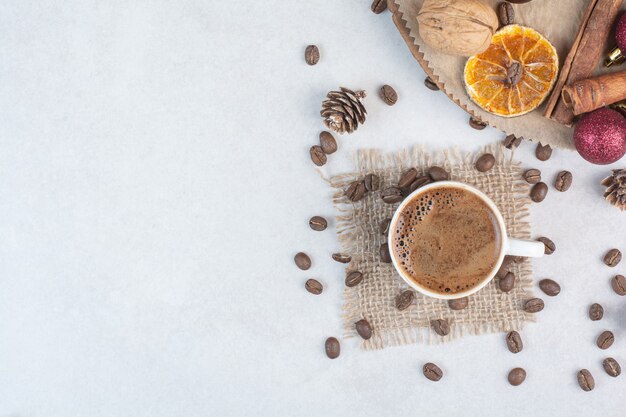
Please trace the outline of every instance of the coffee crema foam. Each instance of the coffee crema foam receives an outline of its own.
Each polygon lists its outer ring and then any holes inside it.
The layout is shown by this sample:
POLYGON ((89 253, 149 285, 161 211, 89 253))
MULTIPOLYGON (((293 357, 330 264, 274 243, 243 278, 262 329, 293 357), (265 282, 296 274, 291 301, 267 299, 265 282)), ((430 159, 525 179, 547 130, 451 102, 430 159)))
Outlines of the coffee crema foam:
POLYGON ((441 294, 453 294, 463 292, 480 284, 495 268, 501 247, 502 241, 497 218, 488 205, 479 197, 470 191, 452 186, 443 186, 430 189, 422 194, 416 195, 402 210, 392 232, 392 251, 398 265, 404 273, 419 285, 441 294))

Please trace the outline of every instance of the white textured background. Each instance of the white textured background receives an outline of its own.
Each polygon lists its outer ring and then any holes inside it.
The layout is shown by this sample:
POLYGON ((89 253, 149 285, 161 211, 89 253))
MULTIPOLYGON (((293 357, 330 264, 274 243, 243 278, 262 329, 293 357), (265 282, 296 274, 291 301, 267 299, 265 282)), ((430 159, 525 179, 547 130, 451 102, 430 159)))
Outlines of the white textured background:
POLYGON ((394 150, 421 143, 437 150, 453 144, 469 152, 503 137, 493 129, 477 132, 467 127, 467 116, 441 94, 423 87, 424 76, 393 26, 389 14, 373 15, 366 0, 264 1, 166 0, 60 1, 3 1, 0 8, 0 417, 57 416, 416 416, 570 416, 586 415, 623 416, 626 374, 614 380, 602 372, 601 360, 611 354, 626 368, 626 300, 612 293, 607 280, 618 271, 626 272, 626 261, 613 271, 600 262, 605 251, 615 246, 626 252, 626 215, 604 203, 599 182, 611 167, 590 166, 574 153, 556 151, 548 163, 534 160, 532 143, 524 142, 517 155, 526 165, 540 168, 551 185, 558 170, 571 169, 575 179, 572 190, 558 196, 552 187, 545 202, 532 208, 533 234, 551 236, 558 246, 556 254, 534 262, 537 278, 554 277, 564 289, 523 333, 525 350, 516 356, 507 351, 501 334, 468 337, 442 346, 415 345, 372 352, 360 352, 355 339, 343 341, 341 358, 331 361, 323 354, 324 339, 341 333, 340 313, 343 270, 328 257, 337 247, 334 231, 312 232, 306 222, 312 214, 333 215, 329 191, 308 159, 308 147, 316 142, 321 123, 317 111, 326 91, 341 85, 369 90, 367 123, 354 135, 340 138, 340 149, 323 169, 327 175, 350 169, 352 151, 365 146, 394 150), (596 376, 596 389, 588 394, 578 389, 574 373, 585 366, 596 376), (438 384, 427 381, 419 371, 426 360, 441 364, 446 376, 438 384), (395 86, 401 99, 389 108, 375 94, 382 82, 395 86), (315 266, 308 272, 297 271, 291 259, 299 249, 311 253, 315 266), (302 52, 308 43, 318 43, 323 57, 315 68, 305 65, 302 52), (509 387, 505 375, 516 365, 528 369, 528 378, 521 387, 509 387), (612 328, 618 341, 606 353, 594 346, 597 334, 612 328), (303 282, 313 275, 327 285, 324 294, 316 298, 303 290, 303 282), (606 306, 605 320, 593 323, 586 318, 587 305, 596 301, 606 306))

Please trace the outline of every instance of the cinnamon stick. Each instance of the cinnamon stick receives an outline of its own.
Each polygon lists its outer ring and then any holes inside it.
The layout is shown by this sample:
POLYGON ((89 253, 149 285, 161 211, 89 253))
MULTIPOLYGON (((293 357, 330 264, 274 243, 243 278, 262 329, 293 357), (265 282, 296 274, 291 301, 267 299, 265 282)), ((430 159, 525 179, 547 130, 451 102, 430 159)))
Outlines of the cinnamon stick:
POLYGON ((573 82, 590 77, 598 62, 608 38, 610 30, 621 6, 622 0, 590 0, 589 4, 583 18, 576 37, 561 70, 544 112, 544 116, 566 125, 571 125, 574 118, 574 112, 566 106, 562 99, 561 94, 564 86, 573 82))
POLYGON ((589 112, 604 106, 626 99, 626 71, 622 71, 591 78, 576 81, 564 87, 562 91, 562 100, 565 106, 572 110, 574 115, 578 115, 584 113, 589 112))

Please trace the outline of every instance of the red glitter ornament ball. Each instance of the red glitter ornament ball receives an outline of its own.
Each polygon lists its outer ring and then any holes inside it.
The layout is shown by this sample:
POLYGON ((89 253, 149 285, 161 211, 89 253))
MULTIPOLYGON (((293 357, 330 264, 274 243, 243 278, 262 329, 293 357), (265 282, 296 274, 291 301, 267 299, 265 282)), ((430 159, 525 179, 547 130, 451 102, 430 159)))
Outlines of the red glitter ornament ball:
POLYGON ((583 115, 580 120, 576 123, 574 131, 574 143, 577 150, 582 157, 591 163, 603 165, 612 163, 620 159, 626 152, 626 120, 618 111, 607 108, 602 108, 583 115))
POLYGON ((619 18, 616 26, 615 37, 616 42, 618 46, 622 52, 626 52, 626 14, 622 14, 619 18))

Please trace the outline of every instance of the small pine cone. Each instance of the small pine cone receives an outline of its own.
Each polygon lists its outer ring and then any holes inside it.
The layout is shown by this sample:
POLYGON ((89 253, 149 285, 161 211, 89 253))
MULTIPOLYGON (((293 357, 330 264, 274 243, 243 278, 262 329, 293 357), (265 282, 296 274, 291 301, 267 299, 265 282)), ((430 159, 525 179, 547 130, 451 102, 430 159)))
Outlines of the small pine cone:
POLYGON ((616 169, 612 171, 612 175, 604 179, 601 184, 607 187, 604 196, 606 200, 622 210, 626 210, 626 169, 616 169))
POLYGON ((340 91, 330 91, 322 104, 322 109, 319 114, 324 118, 324 123, 327 128, 335 131, 341 134, 345 132, 351 133, 357 129, 359 125, 365 122, 367 112, 360 100, 366 96, 364 91, 360 90, 356 92, 340 86, 340 91))

